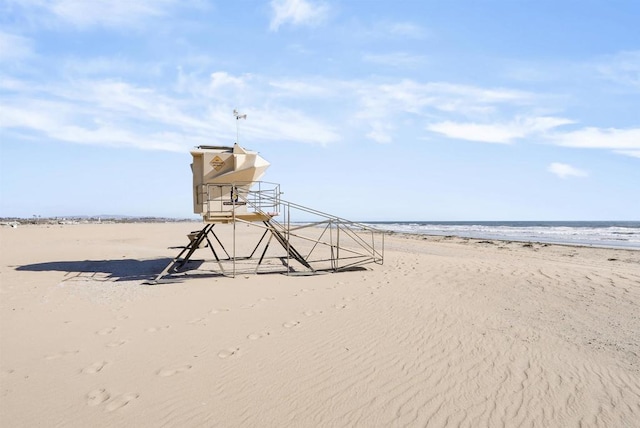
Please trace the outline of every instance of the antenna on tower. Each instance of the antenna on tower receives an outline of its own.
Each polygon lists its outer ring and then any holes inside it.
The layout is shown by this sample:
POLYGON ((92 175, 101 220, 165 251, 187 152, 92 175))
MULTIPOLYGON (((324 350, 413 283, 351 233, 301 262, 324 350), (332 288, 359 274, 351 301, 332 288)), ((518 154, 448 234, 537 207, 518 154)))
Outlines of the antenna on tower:
POLYGON ((234 115, 236 119, 236 129, 237 133, 236 138, 236 143, 240 144, 239 143, 239 125, 238 121, 241 119, 245 119, 246 121, 247 115, 248 114, 241 114, 236 110, 238 109, 234 109, 233 112, 234 115))

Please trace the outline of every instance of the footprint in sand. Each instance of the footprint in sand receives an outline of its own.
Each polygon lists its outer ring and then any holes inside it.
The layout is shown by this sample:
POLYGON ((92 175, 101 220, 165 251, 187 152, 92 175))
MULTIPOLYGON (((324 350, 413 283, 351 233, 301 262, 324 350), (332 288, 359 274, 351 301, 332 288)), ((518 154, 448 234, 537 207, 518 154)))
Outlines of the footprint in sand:
POLYGON ((92 406, 96 406, 101 404, 105 402, 110 398, 110 394, 104 389, 97 389, 92 391, 87 394, 87 405, 92 406))
POLYGON ((81 372, 85 374, 95 374, 99 372, 110 363, 106 361, 98 361, 83 369, 82 370, 81 372))
POLYGON ((202 325, 206 325, 207 318, 196 318, 198 319, 193 319, 189 321, 188 320, 188 324, 195 325, 195 324, 202 325))
POLYGON ((161 377, 167 377, 171 376, 188 371, 193 367, 190 365, 181 365, 179 366, 174 366, 163 368, 162 368, 156 372, 157 375, 161 377))
POLYGON ((270 332, 265 332, 261 333, 253 333, 248 335, 247 338, 247 339, 252 340, 257 340, 266 337, 270 335, 270 332))
POLYGON ((129 341, 127 340, 115 340, 117 341, 113 341, 106 344, 107 347, 118 347, 123 345, 127 343, 129 341))
POLYGON ((262 302, 276 300, 276 298, 274 297, 263 297, 265 298, 260 298, 259 301, 262 302))
POLYGON ((217 354, 219 358, 224 359, 225 359, 232 356, 237 355, 240 350, 240 348, 229 348, 221 351, 217 354))
POLYGON ((105 411, 112 412, 122 408, 126 406, 134 400, 138 398, 140 394, 134 393, 127 393, 115 397, 109 402, 105 405, 105 411))
POLYGON ((321 314, 324 313, 321 311, 308 310, 304 312, 303 311, 303 315, 307 316, 308 317, 321 314))
POLYGON ((337 304, 333 306, 337 309, 347 309, 350 307, 346 304, 337 304))
POLYGON ((146 329, 146 332, 156 332, 170 328, 170 326, 168 325, 166 326, 151 327, 146 329))
POLYGON ((46 361, 47 360, 52 360, 65 357, 72 355, 78 354, 80 350, 74 350, 70 351, 64 351, 54 354, 52 354, 45 356, 46 361))
POLYGON ((121 321, 125 320, 129 318, 129 316, 127 315, 121 314, 123 315, 118 315, 116 318, 117 321, 121 321))
POLYGON ((15 371, 14 369, 6 369, 8 370, 3 370, 0 374, 3 378, 11 375, 16 372, 15 371))
POLYGON ((213 314, 217 314, 225 312, 227 312, 230 310, 227 308, 215 308, 217 309, 213 309, 208 313, 213 314))
POLYGON ((112 333, 116 330, 116 327, 109 327, 105 328, 96 332, 97 335, 108 335, 112 333))
POLYGON ((297 326, 300 325, 300 322, 295 320, 291 320, 293 321, 288 321, 283 324, 283 327, 286 328, 292 328, 297 326))

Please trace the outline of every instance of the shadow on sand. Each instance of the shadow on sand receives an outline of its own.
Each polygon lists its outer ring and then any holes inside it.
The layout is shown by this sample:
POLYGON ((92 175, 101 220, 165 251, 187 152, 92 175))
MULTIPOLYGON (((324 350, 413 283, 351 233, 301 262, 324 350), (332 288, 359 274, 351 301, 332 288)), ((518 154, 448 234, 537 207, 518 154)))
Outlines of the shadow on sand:
MULTIPOLYGON (((173 259, 167 258, 143 260, 130 259, 110 260, 57 261, 31 264, 16 267, 16 271, 31 271, 35 272, 54 271, 60 271, 69 274, 78 274, 75 276, 91 277, 97 280, 117 282, 118 281, 144 281, 150 284, 154 284, 157 277, 169 263, 173 259)), ((157 283, 182 282, 188 277, 197 278, 222 277, 231 275, 231 271, 225 272, 198 271, 204 261, 191 259, 180 271, 181 275, 175 276, 170 273, 157 283), (188 272, 188 276, 183 275, 188 272)), ((328 269, 313 272, 289 270, 289 274, 296 276, 306 276, 329 273, 328 269)), ((340 271, 348 272, 367 271, 365 267, 349 267, 340 271)), ((259 274, 288 274, 280 268, 273 271, 259 272, 259 274)), ((237 275, 245 275, 249 273, 257 273, 254 267, 248 271, 239 269, 237 275)))
POLYGON ((133 259, 111 260, 58 261, 30 264, 17 267, 16 270, 21 271, 33 271, 37 272, 48 271, 60 271, 69 273, 88 274, 103 274, 102 279, 114 281, 128 281, 139 280, 148 281, 154 279, 168 264, 172 260, 169 258, 158 258, 160 259, 140 260, 133 259))

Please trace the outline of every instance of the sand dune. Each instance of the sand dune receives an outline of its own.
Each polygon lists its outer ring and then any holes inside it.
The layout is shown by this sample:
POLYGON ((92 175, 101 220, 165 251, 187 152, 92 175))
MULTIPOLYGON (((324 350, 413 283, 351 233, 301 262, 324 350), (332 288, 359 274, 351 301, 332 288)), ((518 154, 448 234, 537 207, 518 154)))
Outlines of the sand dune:
POLYGON ((428 237, 390 236, 386 239, 385 264, 359 271, 301 277, 279 275, 242 275, 234 279, 210 275, 189 275, 169 284, 145 285, 178 251, 167 247, 184 244, 185 234, 201 225, 188 224, 34 226, 0 229, 1 426, 298 426, 434 426, 554 426, 640 427, 640 252, 635 251, 428 237))

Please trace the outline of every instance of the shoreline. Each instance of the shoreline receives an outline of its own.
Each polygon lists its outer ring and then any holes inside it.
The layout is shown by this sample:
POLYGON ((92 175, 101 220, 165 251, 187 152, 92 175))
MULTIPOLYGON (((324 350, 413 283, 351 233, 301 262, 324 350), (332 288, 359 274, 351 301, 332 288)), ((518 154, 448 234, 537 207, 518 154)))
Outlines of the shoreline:
MULTIPOLYGON (((534 239, 524 239, 501 237, 488 237, 466 236, 459 234, 433 233, 398 231, 386 229, 381 229, 377 226, 385 222, 358 223, 370 227, 377 232, 383 233, 387 236, 396 236, 442 238, 443 240, 456 238, 462 240, 484 241, 488 242, 493 241, 502 242, 507 244, 512 243, 547 245, 553 245, 584 248, 607 249, 613 249, 633 251, 640 251, 640 246, 619 245, 609 244, 587 243, 570 242, 554 240, 534 239)), ((198 230, 204 227, 204 223, 198 219, 192 220, 186 219, 170 220, 144 221, 114 221, 59 223, 23 223, 13 227, 9 224, 3 224, 0 228, 35 227, 75 226, 82 225, 132 225, 155 224, 193 224, 198 230)))
POLYGON ((464 241, 473 241, 479 243, 493 243, 492 241, 500 242, 506 244, 517 243, 525 245, 528 244, 536 244, 542 246, 549 246, 549 245, 570 247, 619 250, 640 251, 640 247, 619 246, 609 245, 590 244, 552 241, 532 240, 521 240, 517 239, 470 237, 458 235, 452 235, 421 233, 386 231, 382 231, 389 236, 405 236, 409 238, 414 238, 419 239, 420 237, 441 238, 442 241, 452 239, 458 239, 464 241))
POLYGON ((491 240, 546 243, 550 244, 573 245, 640 250, 640 221, 601 221, 597 222, 581 221, 564 222, 560 221, 534 222, 513 221, 509 222, 487 221, 483 222, 378 222, 368 223, 375 227, 382 227, 389 232, 412 233, 437 236, 455 236, 467 238, 491 240))

